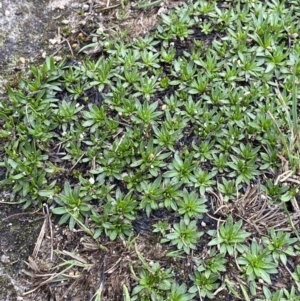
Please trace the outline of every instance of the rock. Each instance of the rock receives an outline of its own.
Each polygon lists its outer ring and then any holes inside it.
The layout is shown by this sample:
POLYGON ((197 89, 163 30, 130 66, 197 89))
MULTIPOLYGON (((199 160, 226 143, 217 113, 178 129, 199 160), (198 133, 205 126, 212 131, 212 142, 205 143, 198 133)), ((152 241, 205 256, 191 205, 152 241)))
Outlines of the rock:
POLYGON ((22 64, 25 64, 26 60, 24 57, 20 57, 19 60, 22 64))
POLYGON ((6 264, 10 263, 10 259, 9 256, 8 256, 4 254, 3 254, 0 259, 1 262, 5 264, 6 264))
POLYGON ((88 4, 84 4, 83 6, 82 4, 82 10, 84 11, 88 11, 89 9, 89 5, 88 4))

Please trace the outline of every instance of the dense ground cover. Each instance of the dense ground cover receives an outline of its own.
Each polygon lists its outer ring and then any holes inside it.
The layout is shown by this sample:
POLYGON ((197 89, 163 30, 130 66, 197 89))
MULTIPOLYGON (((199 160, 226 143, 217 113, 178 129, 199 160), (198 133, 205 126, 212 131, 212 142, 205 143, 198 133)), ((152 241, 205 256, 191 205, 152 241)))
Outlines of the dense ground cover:
MULTIPOLYGON (((7 174, 1 185, 12 189, 12 199, 22 203, 25 208, 48 206, 59 224, 67 224, 71 230, 82 230, 91 237, 101 259, 99 286, 93 300, 119 300, 123 290, 125 300, 299 300, 300 270, 299 259, 299 164, 298 101, 300 40, 298 36, 300 12, 296 1, 246 1, 193 1, 163 15, 157 29, 144 37, 127 42, 106 36, 100 29, 96 34, 103 52, 97 59, 85 58, 82 62, 66 60, 56 64, 49 57, 42 68, 32 67, 31 77, 22 80, 18 89, 8 88, 10 102, 0 104, 3 127, 0 131, 2 166, 7 174)), ((93 266, 74 257, 62 267, 76 268, 87 278, 93 266)), ((86 45, 85 51, 95 45, 86 45)))

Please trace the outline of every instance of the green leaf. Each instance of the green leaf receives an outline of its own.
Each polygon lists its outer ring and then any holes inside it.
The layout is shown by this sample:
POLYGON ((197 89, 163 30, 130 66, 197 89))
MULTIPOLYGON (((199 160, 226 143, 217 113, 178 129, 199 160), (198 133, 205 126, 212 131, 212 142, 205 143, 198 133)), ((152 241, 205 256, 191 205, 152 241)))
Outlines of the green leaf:
POLYGON ((14 169, 16 169, 18 167, 18 163, 13 160, 10 158, 9 157, 7 161, 10 166, 14 169))
POLYGON ((213 239, 207 244, 210 246, 217 245, 221 244, 224 240, 220 237, 218 237, 213 239))
POLYGON ((41 190, 37 193, 41 196, 44 197, 49 197, 54 195, 55 191, 53 190, 41 190))
POLYGON ((69 219, 70 218, 70 214, 68 213, 65 214, 61 217, 59 221, 59 225, 66 223, 69 219))
POLYGON ((55 207, 57 208, 53 208, 52 211, 54 214, 58 214, 59 215, 67 213, 67 211, 65 207, 55 207))
POLYGON ((76 222, 76 221, 73 216, 71 216, 69 222, 69 229, 72 230, 74 229, 76 222))
POLYGON ((85 127, 89 127, 93 125, 95 123, 94 120, 88 120, 84 122, 83 122, 82 126, 85 127))
POLYGON ((10 179, 14 180, 18 180, 23 178, 26 176, 22 173, 20 173, 16 175, 12 175, 11 174, 10 179))
POLYGON ((163 175, 163 177, 168 178, 176 177, 178 176, 178 172, 174 170, 169 170, 171 171, 166 171, 163 175))
POLYGON ((256 272, 257 276, 262 278, 263 280, 269 284, 271 284, 271 280, 269 274, 264 271, 264 270, 261 269, 256 272))

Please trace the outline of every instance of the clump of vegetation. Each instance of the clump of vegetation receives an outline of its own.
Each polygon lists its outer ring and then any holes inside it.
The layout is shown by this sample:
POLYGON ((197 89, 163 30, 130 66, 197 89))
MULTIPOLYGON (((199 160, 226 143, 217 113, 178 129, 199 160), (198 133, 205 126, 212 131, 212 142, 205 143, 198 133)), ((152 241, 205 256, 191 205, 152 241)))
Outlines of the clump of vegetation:
POLYGON ((293 206, 298 195, 297 180, 288 180, 299 173, 298 88, 300 45, 298 36, 300 12, 296 1, 253 1, 193 1, 161 17, 161 22, 155 33, 135 40, 128 44, 108 37, 103 42, 103 54, 97 60, 87 59, 74 65, 64 61, 57 64, 49 57, 41 68, 31 67, 31 77, 21 81, 18 89, 8 88, 9 102, 0 104, 3 126, 0 131, 2 160, 0 164, 7 174, 1 185, 12 190, 12 200, 17 200, 25 208, 40 207, 46 202, 52 209, 52 214, 60 216, 59 224, 68 223, 70 229, 81 228, 94 238, 105 237, 112 241, 129 241, 137 234, 135 224, 145 214, 153 230, 152 234, 169 252, 166 261, 148 263, 140 254, 131 271, 136 284, 131 291, 124 287, 124 300, 173 300, 181 301, 205 298, 217 300, 218 294, 225 293, 233 298, 249 300, 299 300, 299 264, 289 268, 287 263, 299 254, 299 238, 293 206), (274 276, 286 269, 290 271, 290 278, 285 288, 274 291, 274 276), (191 258, 190 274, 179 277, 178 262, 191 258), (252 187, 256 187, 257 198, 240 198, 252 187), (284 215, 285 229, 281 229, 276 213, 284 215), (158 212, 164 212, 158 221, 152 219, 158 212))

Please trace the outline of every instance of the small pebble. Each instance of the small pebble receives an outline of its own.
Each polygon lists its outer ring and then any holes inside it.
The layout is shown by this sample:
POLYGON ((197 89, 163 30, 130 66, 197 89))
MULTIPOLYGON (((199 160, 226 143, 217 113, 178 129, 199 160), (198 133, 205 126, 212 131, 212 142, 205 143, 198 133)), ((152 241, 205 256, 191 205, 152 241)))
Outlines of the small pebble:
POLYGON ((7 10, 5 10, 5 15, 7 18, 10 14, 11 13, 7 10))
POLYGON ((89 5, 88 4, 84 4, 82 7, 83 12, 84 11, 88 11, 89 9, 89 5))
POLYGON ((80 3, 72 3, 71 6, 73 8, 79 8, 80 7, 80 3))
POLYGON ((57 43, 57 41, 54 37, 54 39, 49 39, 49 42, 53 45, 57 43))
POLYGON ((19 60, 22 64, 25 64, 26 60, 24 57, 20 57, 19 60))
POLYGON ((54 56, 54 60, 57 62, 61 61, 63 58, 60 56, 54 56))
POLYGON ((161 6, 158 11, 157 14, 159 16, 166 13, 167 12, 167 8, 166 8, 162 6, 161 6))
POLYGON ((289 36, 294 39, 298 37, 300 35, 298 33, 294 33, 289 36))
POLYGON ((3 254, 0 259, 1 262, 5 264, 10 262, 9 256, 7 256, 3 254))

